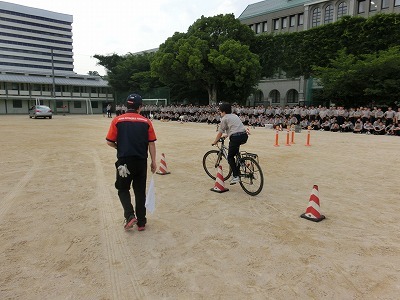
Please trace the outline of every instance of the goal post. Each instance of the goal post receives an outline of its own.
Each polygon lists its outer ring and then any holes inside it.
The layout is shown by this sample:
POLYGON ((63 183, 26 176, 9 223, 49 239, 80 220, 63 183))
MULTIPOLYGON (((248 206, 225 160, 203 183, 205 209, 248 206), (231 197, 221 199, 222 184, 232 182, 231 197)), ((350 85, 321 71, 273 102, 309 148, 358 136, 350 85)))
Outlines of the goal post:
POLYGON ((166 98, 163 98, 159 99, 142 99, 143 103, 143 105, 149 105, 162 106, 166 106, 167 104, 167 100, 166 98))

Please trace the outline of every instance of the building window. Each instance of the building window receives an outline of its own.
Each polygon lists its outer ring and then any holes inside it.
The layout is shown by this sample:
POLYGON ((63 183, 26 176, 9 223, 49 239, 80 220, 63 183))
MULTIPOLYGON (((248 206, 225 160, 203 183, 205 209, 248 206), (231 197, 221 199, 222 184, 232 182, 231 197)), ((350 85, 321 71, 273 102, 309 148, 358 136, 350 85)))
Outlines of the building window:
POLYGON ((394 3, 395 8, 396 6, 400 6, 400 0, 395 0, 394 3))
POLYGON ((296 90, 292 89, 287 92, 287 102, 290 103, 297 103, 298 101, 298 92, 296 90))
POLYGON ((279 28, 279 19, 274 19, 273 22, 274 26, 274 30, 278 30, 279 28))
POLYGON ((334 10, 332 5, 328 5, 325 9, 325 10, 324 24, 327 24, 333 22, 333 18, 334 10))
POLYGON ((389 0, 382 0, 381 7, 382 9, 389 8, 389 0))
POLYGON ((256 26, 256 33, 261 33, 262 31, 262 24, 261 23, 257 23, 256 26))
POLYGON ((272 90, 269 95, 270 99, 271 97, 272 103, 280 103, 280 94, 278 90, 272 90))
POLYGON ((369 7, 369 11, 376 11, 377 9, 377 5, 376 1, 378 0, 370 0, 369 7))
POLYGON ((337 18, 338 20, 342 17, 346 15, 347 15, 347 4, 345 2, 341 2, 338 6, 337 18))
POLYGON ((74 104, 74 108, 81 108, 81 101, 75 101, 73 102, 74 104))
POLYGON ((11 86, 11 90, 19 90, 19 84, 17 83, 12 83, 11 86))
POLYGON ((98 101, 91 101, 91 104, 92 108, 98 108, 98 101))
POLYGON ((22 108, 22 100, 13 100, 13 108, 22 108))
POLYGON ((267 26, 267 22, 264 22, 263 25, 263 32, 267 32, 268 28, 267 26))
POLYGON ((304 14, 302 13, 298 15, 298 23, 299 27, 301 25, 303 25, 304 21, 304 14))
POLYGON ((73 92, 76 93, 80 93, 80 87, 78 86, 74 86, 73 88, 73 92))
POLYGON ((252 24, 253 25, 249 25, 249 27, 253 32, 254 30, 254 25, 252 24))
POLYGON ((295 25, 295 15, 291 15, 289 18, 289 25, 290 27, 294 27, 295 25))
POLYGON ((312 27, 316 27, 320 25, 321 23, 321 10, 320 8, 316 8, 313 10, 312 17, 312 27))
POLYGON ((364 13, 365 11, 365 0, 362 0, 358 1, 358 13, 364 13))
POLYGON ((61 108, 59 109, 63 108, 64 104, 63 106, 63 101, 56 101, 56 108, 61 108))
POLYGON ((287 17, 285 17, 281 19, 282 24, 282 28, 286 28, 287 26, 287 17))

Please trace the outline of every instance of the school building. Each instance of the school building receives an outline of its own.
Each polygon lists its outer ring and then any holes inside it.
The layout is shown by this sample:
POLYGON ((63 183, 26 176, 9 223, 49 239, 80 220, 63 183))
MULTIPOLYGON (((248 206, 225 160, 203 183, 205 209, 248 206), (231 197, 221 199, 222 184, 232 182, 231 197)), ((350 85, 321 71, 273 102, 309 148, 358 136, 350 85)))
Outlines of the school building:
MULTIPOLYGON (((400 13, 400 0, 318 0, 314 1, 306 0, 267 0, 248 5, 238 18, 242 24, 248 25, 256 34, 269 33, 280 33, 301 31, 322 25, 334 22, 345 16, 354 16, 369 17, 379 13, 400 13)), ((312 79, 305 80, 303 77, 289 79, 279 74, 275 78, 262 80, 258 83, 258 92, 249 99, 250 104, 262 104, 278 106, 292 105, 309 105, 311 100, 311 90, 318 87, 318 82, 312 79)))
POLYGON ((74 72, 73 46, 72 31, 73 16, 6 2, 0 0, 0 114, 28 114, 28 108, 35 104, 44 104, 52 108, 54 112, 73 113, 101 113, 106 103, 114 101, 112 93, 107 81, 98 76, 81 75, 74 72))

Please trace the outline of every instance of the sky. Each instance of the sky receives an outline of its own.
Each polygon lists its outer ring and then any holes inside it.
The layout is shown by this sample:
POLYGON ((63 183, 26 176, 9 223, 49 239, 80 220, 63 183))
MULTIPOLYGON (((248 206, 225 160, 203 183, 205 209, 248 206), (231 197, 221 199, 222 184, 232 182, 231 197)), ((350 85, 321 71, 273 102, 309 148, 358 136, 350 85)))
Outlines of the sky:
POLYGON ((136 0, 69 0, 65 1, 57 0, 8 0, 8 2, 70 15, 73 17, 72 31, 73 35, 74 71, 79 74, 86 74, 90 71, 96 71, 101 75, 107 74, 103 67, 97 65, 98 60, 92 57, 96 54, 109 55, 114 53, 121 55, 157 48, 176 32, 187 32, 188 27, 203 15, 207 17, 223 14, 233 13, 238 18, 249 4, 259 2, 259 0, 151 0, 144 1, 136 0))

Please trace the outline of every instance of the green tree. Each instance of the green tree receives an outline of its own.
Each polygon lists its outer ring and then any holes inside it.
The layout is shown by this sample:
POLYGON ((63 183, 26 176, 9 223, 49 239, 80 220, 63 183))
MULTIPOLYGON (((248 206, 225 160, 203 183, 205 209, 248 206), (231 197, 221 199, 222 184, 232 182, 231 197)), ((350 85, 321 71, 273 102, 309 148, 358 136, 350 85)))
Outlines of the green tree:
POLYGON ((386 104, 396 101, 400 96, 400 66, 400 46, 390 48, 386 51, 358 56, 351 54, 346 54, 346 49, 340 50, 337 57, 332 60, 329 67, 314 67, 314 71, 316 75, 320 79, 323 86, 323 98, 334 100, 337 103, 347 106, 362 105, 366 105, 373 101, 377 104, 386 104))
POLYGON ((154 54, 150 53, 136 54, 129 53, 122 56, 115 54, 108 56, 94 55, 99 60, 99 64, 105 67, 107 71, 108 80, 111 87, 116 91, 124 93, 135 91, 147 92, 153 88, 162 86, 157 77, 152 76, 151 73, 150 66, 151 60, 154 54))
POLYGON ((248 96, 251 90, 258 82, 261 68, 257 56, 250 51, 250 45, 254 43, 255 36, 248 26, 242 24, 231 14, 207 17, 203 16, 190 26, 186 34, 176 33, 161 45, 151 64, 151 68, 154 75, 159 77, 161 81, 168 85, 173 85, 179 82, 184 83, 191 87, 200 87, 207 91, 209 98, 209 103, 216 103, 217 99, 231 101, 242 101, 248 96), (231 99, 233 95, 244 97, 239 99, 231 99))
POLYGON ((100 74, 96 71, 90 71, 89 70, 88 75, 93 76, 100 76, 100 74))

